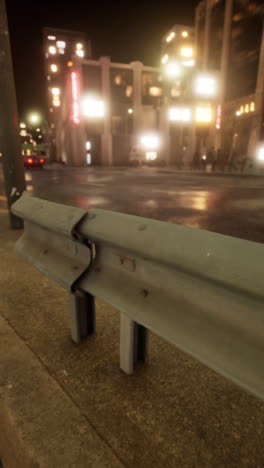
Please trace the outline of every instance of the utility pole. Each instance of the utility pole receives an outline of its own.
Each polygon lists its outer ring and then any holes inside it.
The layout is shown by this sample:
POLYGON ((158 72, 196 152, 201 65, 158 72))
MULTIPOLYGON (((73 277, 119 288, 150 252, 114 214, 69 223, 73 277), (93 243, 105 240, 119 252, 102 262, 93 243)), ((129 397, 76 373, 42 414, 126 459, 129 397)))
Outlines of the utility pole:
POLYGON ((19 123, 13 69, 7 17, 5 0, 0 0, 0 145, 2 156, 5 187, 8 205, 10 221, 10 225, 12 229, 19 229, 23 227, 22 220, 11 213, 10 209, 12 205, 21 195, 25 189, 24 165, 21 153, 21 147, 19 135, 19 123))

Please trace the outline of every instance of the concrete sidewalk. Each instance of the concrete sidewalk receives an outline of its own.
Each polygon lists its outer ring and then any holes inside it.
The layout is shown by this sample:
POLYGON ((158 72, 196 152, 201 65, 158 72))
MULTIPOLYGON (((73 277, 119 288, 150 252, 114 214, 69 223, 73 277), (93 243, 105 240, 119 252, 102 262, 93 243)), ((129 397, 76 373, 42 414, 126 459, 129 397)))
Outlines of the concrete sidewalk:
POLYGON ((263 438, 264 434, 264 404, 190 358, 154 335, 150 337, 150 363, 137 368, 134 376, 128 377, 119 370, 119 313, 102 302, 97 302, 97 334, 79 346, 73 344, 69 336, 67 294, 56 285, 19 259, 14 252, 14 243, 21 233, 8 230, 7 217, 1 213, 0 223, 0 458, 5 468, 18 468, 39 467, 43 468, 84 467, 185 467, 235 467, 262 468, 264 464, 263 438))

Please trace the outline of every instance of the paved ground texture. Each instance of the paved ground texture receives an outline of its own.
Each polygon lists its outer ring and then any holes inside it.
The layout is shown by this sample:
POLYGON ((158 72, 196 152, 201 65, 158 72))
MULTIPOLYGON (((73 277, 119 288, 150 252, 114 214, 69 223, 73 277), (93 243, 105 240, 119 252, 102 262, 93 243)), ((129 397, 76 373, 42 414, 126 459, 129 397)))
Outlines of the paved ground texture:
MULTIPOLYGON (((264 404, 207 368, 152 334, 150 338, 150 358, 147 365, 138 367, 134 376, 128 377, 119 370, 119 314, 102 302, 97 302, 98 320, 97 334, 78 347, 71 342, 69 335, 66 293, 16 256, 13 249, 19 233, 9 231, 3 200, 0 222, 0 410, 0 454, 5 468, 49 467, 165 467, 230 468, 235 467, 262 468, 264 464, 263 438, 264 434, 264 404), (14 427, 19 427, 19 432, 13 442, 14 427), (13 465, 7 463, 13 456, 13 465)), ((262 216, 264 212, 264 179, 170 174, 144 170, 140 171, 66 170, 35 172, 27 174, 30 190, 39 196, 88 208, 93 206, 118 210, 200 227, 263 242, 264 236, 262 216)))
MULTIPOLYGON (((231 176, 182 173, 172 170, 161 170, 153 168, 127 169, 62 168, 54 169, 47 168, 42 171, 37 169, 26 172, 27 188, 31 193, 50 200, 73 205, 88 209, 92 207, 108 209, 191 226, 260 242, 264 242, 264 177, 229 175, 231 176)), ((0 170, 0 211, 5 208, 2 179, 0 170)))

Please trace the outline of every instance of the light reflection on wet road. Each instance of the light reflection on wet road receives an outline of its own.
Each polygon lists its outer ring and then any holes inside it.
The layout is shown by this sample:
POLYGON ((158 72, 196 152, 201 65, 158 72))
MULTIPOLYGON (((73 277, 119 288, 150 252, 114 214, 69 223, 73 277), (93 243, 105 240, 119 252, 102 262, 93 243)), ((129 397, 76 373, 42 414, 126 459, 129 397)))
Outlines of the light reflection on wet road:
MULTIPOLYGON (((26 172, 27 189, 34 195, 57 202, 78 206, 85 209, 98 208, 122 212, 182 224, 257 241, 264 242, 264 178, 229 176, 223 176, 195 174, 149 168, 138 169, 66 168, 35 170, 26 172)), ((3 194, 2 178, 0 176, 0 194, 3 194)))

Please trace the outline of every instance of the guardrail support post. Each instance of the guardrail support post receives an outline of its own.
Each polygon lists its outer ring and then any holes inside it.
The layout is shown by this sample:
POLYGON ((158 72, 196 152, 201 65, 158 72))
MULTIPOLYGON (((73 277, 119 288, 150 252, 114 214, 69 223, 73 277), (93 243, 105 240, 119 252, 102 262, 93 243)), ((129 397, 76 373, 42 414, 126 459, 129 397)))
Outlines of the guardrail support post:
POLYGON ((131 375, 133 374, 134 364, 140 361, 144 362, 147 358, 148 338, 148 330, 143 326, 138 324, 126 316, 125 314, 121 313, 120 316, 120 367, 126 374, 131 375))
POLYGON ((85 293, 81 291, 77 291, 74 293, 70 293, 70 322, 71 336, 73 341, 78 344, 84 339, 95 332, 96 325, 95 314, 95 301, 93 296, 88 293, 85 293))

